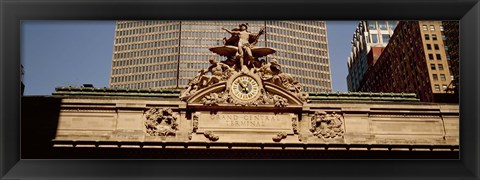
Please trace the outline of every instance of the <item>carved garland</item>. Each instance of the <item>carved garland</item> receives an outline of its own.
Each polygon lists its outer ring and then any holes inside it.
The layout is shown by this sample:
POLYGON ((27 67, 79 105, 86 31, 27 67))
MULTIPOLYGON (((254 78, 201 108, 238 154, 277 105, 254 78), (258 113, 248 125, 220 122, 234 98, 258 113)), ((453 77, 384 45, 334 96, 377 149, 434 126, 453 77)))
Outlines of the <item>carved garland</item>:
POLYGON ((146 118, 145 122, 146 132, 148 134, 151 136, 166 136, 173 135, 173 137, 176 133, 178 124, 177 123, 177 117, 174 116, 171 108, 162 108, 164 109, 156 108, 150 108, 144 113, 146 118))
POLYGON ((209 106, 216 106, 220 104, 228 102, 232 99, 227 92, 223 92, 221 93, 211 93, 202 98, 201 101, 204 105, 209 106))
POLYGON ((310 130, 313 134, 313 135, 318 137, 321 138, 326 139, 331 138, 329 139, 338 138, 343 138, 344 131, 342 125, 343 124, 341 115, 334 112, 329 114, 328 114, 324 112, 315 112, 314 116, 312 117, 311 122, 312 127, 310 130))

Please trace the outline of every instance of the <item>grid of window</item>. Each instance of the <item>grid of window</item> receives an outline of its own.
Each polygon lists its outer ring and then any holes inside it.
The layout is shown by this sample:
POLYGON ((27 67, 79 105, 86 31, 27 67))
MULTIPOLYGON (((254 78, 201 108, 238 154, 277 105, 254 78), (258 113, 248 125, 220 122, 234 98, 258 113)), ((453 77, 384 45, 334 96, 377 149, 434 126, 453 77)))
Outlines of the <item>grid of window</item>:
POLYGON ((149 88, 158 87, 173 88, 177 86, 176 75, 179 48, 178 47, 180 31, 180 23, 173 21, 117 21, 115 40, 110 83, 111 87, 132 88, 149 88))
MULTIPOLYGON (((226 59, 209 51, 208 47, 223 46, 222 38, 231 36, 221 28, 223 27, 229 29, 237 28, 242 21, 117 21, 110 83, 111 87, 132 88, 185 88, 190 79, 198 74, 198 70, 209 68, 208 59, 213 57, 220 61, 226 59)), ((257 45, 273 48, 278 52, 265 59, 276 58, 282 65, 282 70, 295 76, 298 81, 303 84, 305 91, 331 91, 331 84, 325 22, 321 21, 249 21, 248 31, 257 32, 262 28, 266 29, 265 34, 261 36, 257 45)))
POLYGON ((331 91, 331 86, 329 62, 325 24, 322 22, 310 22, 313 23, 319 23, 317 24, 310 24, 299 21, 266 21, 266 47, 274 48, 277 52, 269 56, 268 59, 275 58, 282 66, 282 71, 294 75, 298 81, 304 85, 304 91, 331 91))
POLYGON ((421 26, 417 23, 411 22, 400 22, 397 26, 394 33, 389 42, 389 45, 385 47, 380 56, 375 63, 367 72, 361 85, 359 91, 364 92, 394 92, 398 93, 403 92, 416 93, 421 100, 428 101, 431 99, 430 77, 426 69, 429 68, 427 63, 419 63, 428 59, 427 58, 424 49, 426 50, 426 46, 422 42, 425 36, 418 30, 421 26))
MULTIPOLYGON (((420 23, 422 27, 423 31, 420 32, 424 34, 425 38, 424 44, 432 43, 430 51, 424 53, 428 57, 430 63, 435 57, 436 61, 435 64, 431 64, 431 66, 429 70, 432 75, 432 81, 442 81, 448 84, 450 80, 447 81, 446 77, 449 76, 449 72, 445 71, 444 62, 442 61, 447 61, 449 58, 447 54, 448 48, 443 42, 445 41, 438 41, 439 36, 442 36, 442 40, 444 40, 445 36, 443 30, 442 21, 422 21, 418 23, 420 23), (430 39, 432 41, 426 41, 430 39)), ((431 86, 435 93, 444 93, 439 85, 432 84, 431 86)), ((427 50, 429 49, 427 46, 427 50)))
MULTIPOLYGON (((361 81, 358 89, 353 88, 357 84, 354 77, 357 76, 360 65, 362 58, 358 58, 361 51, 355 51, 357 48, 362 49, 355 42, 360 34, 366 37, 366 34, 354 33, 354 42, 352 46, 352 52, 348 63, 349 71, 347 78, 349 90, 365 92, 405 92, 416 93, 422 101, 434 101, 434 93, 442 93, 443 84, 449 84, 451 78, 447 80, 446 77, 450 76, 449 67, 443 67, 450 63, 445 59, 450 59, 449 55, 444 52, 450 49, 450 44, 446 49, 443 41, 438 41, 438 36, 443 35, 441 21, 420 21, 416 22, 408 21, 401 21, 396 27, 395 32, 389 40, 389 45, 385 47, 380 56, 369 69, 361 81)), ((365 27, 377 28, 369 34, 376 34, 380 31, 378 26, 369 25, 365 27)), ((360 25, 357 29, 361 29, 360 25)))
POLYGON ((451 86, 454 90, 452 93, 460 91, 458 88, 460 84, 459 77, 459 64, 460 60, 459 55, 459 35, 460 37, 459 30, 459 21, 443 21, 440 27, 441 32, 442 40, 445 46, 444 50, 446 55, 445 57, 446 61, 449 70, 447 75, 447 71, 445 76, 451 76, 447 82, 448 84, 452 84, 451 86), (452 83, 449 81, 455 81, 452 83))
POLYGON ((360 21, 359 24, 354 33, 352 41, 352 51, 349 57, 347 62, 349 70, 347 77, 347 85, 349 91, 358 91, 361 83, 366 73, 368 68, 372 65, 371 62, 375 62, 374 60, 370 60, 367 55, 373 47, 386 47, 391 40, 394 31, 399 21, 360 21))

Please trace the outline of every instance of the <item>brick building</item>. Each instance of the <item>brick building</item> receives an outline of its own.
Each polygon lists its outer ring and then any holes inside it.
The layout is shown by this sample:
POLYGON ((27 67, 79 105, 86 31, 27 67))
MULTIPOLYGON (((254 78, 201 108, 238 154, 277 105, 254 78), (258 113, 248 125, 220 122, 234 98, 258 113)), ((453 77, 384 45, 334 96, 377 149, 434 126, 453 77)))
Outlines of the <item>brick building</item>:
POLYGON ((444 42, 447 55, 447 59, 449 64, 449 68, 450 72, 453 77, 453 81, 449 84, 448 88, 456 94, 458 95, 460 82, 459 81, 459 26, 459 22, 457 21, 444 21, 442 22, 444 30, 442 36, 444 42))
POLYGON ((398 24, 389 43, 374 65, 369 68, 360 84, 359 92, 384 92, 407 93, 416 93, 419 98, 423 101, 433 102, 440 101, 450 101, 452 93, 447 91, 449 85, 453 78, 451 74, 449 61, 450 57, 447 54, 448 47, 444 43, 445 36, 443 36, 444 27, 441 21, 403 21, 398 24))
POLYGON ((372 64, 373 60, 377 61, 376 60, 381 53, 381 49, 385 47, 388 43, 393 33, 398 21, 360 21, 353 35, 352 42, 352 52, 351 52, 347 62, 349 72, 347 78, 347 85, 349 91, 358 91, 360 84, 363 79, 367 70, 372 64), (376 57, 373 59, 368 59, 368 58, 376 57), (368 54, 372 51, 373 51, 371 55, 368 54), (368 57, 373 55, 373 57, 368 57))

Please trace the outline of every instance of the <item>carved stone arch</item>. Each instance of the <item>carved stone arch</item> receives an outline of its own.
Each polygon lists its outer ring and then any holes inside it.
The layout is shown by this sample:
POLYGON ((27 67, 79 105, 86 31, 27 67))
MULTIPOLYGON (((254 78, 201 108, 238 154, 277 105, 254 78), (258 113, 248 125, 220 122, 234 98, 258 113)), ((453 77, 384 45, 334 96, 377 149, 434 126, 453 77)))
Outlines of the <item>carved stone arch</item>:
POLYGON ((282 97, 287 99, 289 104, 292 105, 298 105, 302 106, 304 102, 293 93, 272 83, 266 82, 264 82, 265 90, 271 94, 278 95, 282 97))
MULTIPOLYGON (((227 81, 220 82, 212 85, 206 88, 200 90, 193 95, 187 99, 187 103, 191 104, 195 104, 202 103, 202 98, 203 98, 214 93, 219 94, 226 94, 230 93, 226 90, 231 86, 231 84, 234 79, 243 75, 249 76, 255 79, 261 84, 261 88, 263 89, 266 94, 262 95, 268 97, 266 98, 271 98, 275 95, 286 99, 289 106, 303 106, 303 101, 293 93, 287 90, 272 83, 262 81, 259 77, 254 74, 244 73, 238 73, 233 76, 227 81)), ((225 102, 222 100, 223 103, 227 103, 225 102)), ((226 100, 228 99, 223 99, 226 100)))
POLYGON ((226 87, 226 83, 224 80, 223 82, 219 82, 208 87, 200 90, 193 95, 189 98, 188 98, 186 102, 189 103, 198 103, 203 97, 212 93, 217 93, 225 91, 226 87))

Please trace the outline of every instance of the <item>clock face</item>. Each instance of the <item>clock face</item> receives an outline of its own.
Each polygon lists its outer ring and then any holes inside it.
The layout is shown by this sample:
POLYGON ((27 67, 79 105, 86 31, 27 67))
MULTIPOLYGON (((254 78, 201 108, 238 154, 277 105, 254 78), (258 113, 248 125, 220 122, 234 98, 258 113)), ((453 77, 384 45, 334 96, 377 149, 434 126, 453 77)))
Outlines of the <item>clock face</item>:
POLYGON ((233 81, 231 91, 233 92, 233 96, 243 101, 250 101, 255 99, 259 95, 260 89, 259 84, 252 77, 246 76, 240 76, 233 81))

